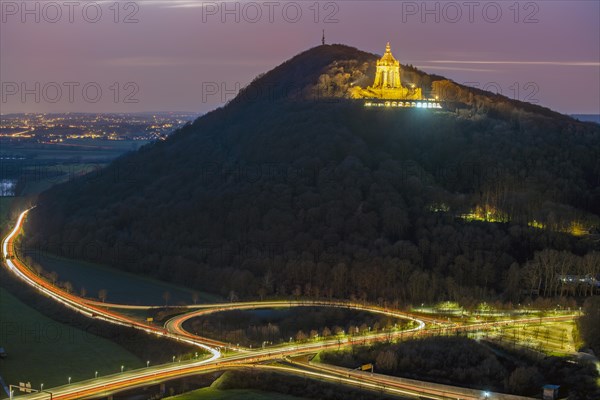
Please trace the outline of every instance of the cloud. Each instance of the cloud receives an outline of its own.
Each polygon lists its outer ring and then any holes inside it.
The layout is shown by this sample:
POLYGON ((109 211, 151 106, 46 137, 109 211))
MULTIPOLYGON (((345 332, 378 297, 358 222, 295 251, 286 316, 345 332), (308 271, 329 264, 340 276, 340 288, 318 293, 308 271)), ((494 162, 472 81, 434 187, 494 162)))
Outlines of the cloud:
POLYGON ((183 65, 185 64, 174 59, 169 58, 165 57, 122 57, 120 58, 112 58, 104 60, 104 64, 108 66, 119 67, 139 67, 143 66, 148 67, 162 67, 183 65))
POLYGON ((560 66, 590 67, 600 67, 600 62, 580 61, 523 61, 501 60, 494 61, 480 60, 433 60, 427 62, 443 64, 480 64, 489 65, 487 64, 496 65, 500 64, 507 65, 537 65, 560 66))
POLYGON ((457 67, 440 66, 430 65, 415 65, 417 68, 425 70, 425 69, 436 70, 442 70, 458 71, 481 72, 498 72, 498 70, 493 69, 479 68, 457 67))

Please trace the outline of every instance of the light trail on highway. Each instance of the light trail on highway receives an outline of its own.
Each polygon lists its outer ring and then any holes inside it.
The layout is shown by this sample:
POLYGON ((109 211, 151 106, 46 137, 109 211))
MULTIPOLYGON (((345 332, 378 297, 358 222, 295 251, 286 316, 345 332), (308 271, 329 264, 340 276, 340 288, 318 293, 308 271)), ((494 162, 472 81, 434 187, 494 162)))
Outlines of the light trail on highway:
MULTIPOLYGON (((168 320, 163 327, 146 324, 109 309, 145 308, 163 308, 159 306, 133 306, 103 303, 76 296, 50 283, 37 275, 17 257, 14 247, 15 241, 20 233, 29 209, 20 214, 14 228, 2 241, 2 253, 9 271, 38 291, 63 305, 88 317, 144 331, 199 347, 207 351, 211 356, 206 359, 164 364, 70 384, 52 389, 53 399, 62 400, 89 399, 137 387, 150 385, 177 378, 213 371, 235 368, 246 365, 276 360, 295 355, 312 353, 349 345, 420 336, 427 333, 425 321, 436 323, 435 318, 423 317, 381 307, 338 301, 272 301, 205 304, 184 307, 193 310, 168 320), (288 344, 259 349, 248 349, 195 335, 183 329, 182 324, 189 319, 215 312, 264 308, 299 307, 305 306, 339 307, 371 312, 414 321, 418 326, 407 330, 367 334, 359 338, 346 336, 314 342, 288 344), (232 354, 224 356, 220 350, 222 346, 236 351, 232 354)), ((462 398, 462 388, 455 388, 455 392, 449 391, 442 397, 432 391, 429 395, 423 389, 428 383, 398 386, 393 378, 380 375, 375 378, 351 373, 345 378, 335 374, 330 367, 312 365, 320 371, 302 371, 307 376, 334 379, 340 383, 379 390, 386 385, 390 394, 424 396, 431 399, 450 398, 462 398)), ((539 322, 539 318, 485 322, 462 326, 445 326, 446 331, 489 329, 504 324, 539 322)), ((24 400, 40 400, 49 398, 45 393, 18 396, 24 400)), ((575 316, 544 317, 544 321, 571 319, 575 316)))
MULTIPOLYGON (((159 378, 166 379, 175 376, 184 376, 190 372, 189 370, 212 362, 221 357, 220 351, 216 348, 207 345, 199 338, 194 339, 187 336, 182 337, 164 329, 141 323, 125 316, 105 310, 97 306, 90 305, 81 299, 47 282, 35 274, 17 258, 14 249, 14 242, 22 228, 24 220, 30 209, 20 213, 14 228, 4 239, 2 243, 2 254, 9 270, 26 283, 38 291, 69 308, 91 318, 96 318, 110 323, 133 328, 152 334, 166 337, 202 348, 212 354, 210 358, 194 362, 192 366, 177 363, 176 365, 167 364, 161 367, 158 371, 154 369, 143 369, 133 372, 86 381, 82 389, 77 384, 59 388, 53 399, 81 399, 87 397, 87 393, 99 393, 106 390, 110 385, 120 388, 125 388, 133 386, 140 381, 150 382, 159 378)), ((29 399, 44 399, 49 396, 43 393, 26 396, 29 399)))
MULTIPOLYGON (((166 364, 148 369, 142 369, 72 384, 53 389, 54 399, 66 400, 88 398, 125 389, 212 370, 222 368, 230 362, 256 362, 285 356, 308 350, 317 351, 348 343, 348 339, 344 340, 335 339, 324 342, 290 346, 277 349, 271 348, 249 352, 242 352, 238 355, 228 356, 226 364, 217 362, 222 357, 219 349, 212 346, 222 346, 224 343, 193 335, 183 330, 178 323, 171 326, 174 331, 169 330, 169 324, 164 329, 140 322, 120 314, 106 310, 101 303, 80 298, 46 281, 31 271, 16 255, 14 248, 14 242, 22 228, 29 209, 20 214, 14 228, 2 242, 2 252, 9 270, 26 283, 38 291, 58 302, 88 317, 100 319, 107 322, 142 330, 148 333, 166 337, 201 347, 213 354, 210 358, 188 364, 184 363, 166 364)), ((265 303, 243 303, 208 305, 202 307, 213 308, 212 312, 228 309, 247 309, 261 307, 277 307, 293 305, 307 305, 307 302, 267 302, 265 303)), ((42 393, 19 397, 34 400, 43 399, 48 396, 42 393)), ((331 306, 354 308, 360 307, 341 302, 331 302, 331 306)), ((359 306, 366 310, 381 313, 379 309, 359 306)), ((424 329, 425 323, 417 320, 419 325, 417 329, 424 329)), ((325 302, 320 302, 322 306, 329 305, 325 302)), ((182 319, 180 323, 194 316, 182 319)), ((126 306, 113 308, 129 308, 126 306)), ((414 317, 408 317, 416 321, 414 317)))

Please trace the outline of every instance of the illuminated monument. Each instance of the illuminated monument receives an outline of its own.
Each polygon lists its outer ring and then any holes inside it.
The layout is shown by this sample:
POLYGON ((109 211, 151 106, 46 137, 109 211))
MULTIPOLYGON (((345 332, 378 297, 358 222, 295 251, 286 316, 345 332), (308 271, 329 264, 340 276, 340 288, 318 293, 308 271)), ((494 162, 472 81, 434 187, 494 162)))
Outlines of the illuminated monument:
POLYGON ((383 88, 388 89, 392 88, 397 89, 401 87, 400 74, 400 63, 393 56, 391 52, 390 43, 387 43, 385 53, 381 59, 377 61, 377 67, 375 80, 372 88, 381 89, 383 88))
POLYGON ((410 88, 404 87, 401 82, 400 75, 400 65, 399 61, 395 59, 391 52, 389 41, 386 46, 386 50, 382 58, 377 61, 375 80, 373 85, 364 89, 359 86, 352 87, 350 90, 350 97, 357 98, 389 100, 422 100, 422 94, 421 88, 416 88, 412 84, 410 88))

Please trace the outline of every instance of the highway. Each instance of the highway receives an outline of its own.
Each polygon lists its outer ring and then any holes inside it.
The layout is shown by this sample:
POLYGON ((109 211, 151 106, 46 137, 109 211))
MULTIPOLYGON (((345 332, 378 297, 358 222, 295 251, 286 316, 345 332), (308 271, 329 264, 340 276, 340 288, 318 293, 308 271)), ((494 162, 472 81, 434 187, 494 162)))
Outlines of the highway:
MULTIPOLYGON (((433 326, 436 320, 385 308, 338 301, 275 301, 208 304, 188 306, 191 311, 172 318, 166 322, 163 328, 139 321, 118 313, 115 309, 142 308, 158 308, 158 306, 132 306, 113 304, 105 304, 76 296, 50 283, 35 273, 16 257, 14 244, 23 226, 28 210, 20 214, 14 228, 2 241, 2 252, 7 268, 19 278, 38 291, 58 302, 90 318, 97 318, 110 323, 129 327, 190 344, 206 350, 209 354, 208 358, 182 362, 169 363, 88 380, 50 389, 55 400, 87 399, 97 397, 136 387, 149 385, 176 378, 213 371, 254 365, 258 368, 281 368, 276 366, 268 367, 258 363, 284 359, 301 354, 314 353, 326 349, 337 348, 355 343, 386 341, 400 336, 406 337, 437 333, 437 329, 444 329, 448 332, 459 330, 479 330, 490 329, 501 324, 539 322, 540 318, 484 322, 464 326, 452 325, 438 325, 436 329, 428 330, 426 322, 433 326), (258 349, 250 349, 234 346, 215 340, 197 336, 183 329, 184 322, 199 316, 222 311, 264 308, 297 307, 303 306, 341 307, 366 311, 414 321, 417 326, 409 330, 375 333, 355 338, 346 336, 330 339, 305 343, 292 343, 258 349), (226 347, 234 351, 226 355, 222 354, 220 348, 226 347)), ((334 368, 322 365, 305 365, 300 369, 290 372, 291 368, 286 366, 286 372, 362 387, 386 391, 391 394, 419 396, 432 399, 451 398, 457 399, 478 398, 465 396, 463 388, 455 388, 441 394, 427 389, 431 384, 418 381, 399 384, 397 378, 350 373, 345 376, 334 368)), ((37 400, 48 399, 49 395, 45 393, 18 395, 18 399, 37 400)), ((550 317, 543 320, 555 320, 570 319, 574 316, 550 317)), ((488 395, 488 399, 498 398, 493 393, 488 395)), ((484 392, 476 391, 482 397, 484 392)))

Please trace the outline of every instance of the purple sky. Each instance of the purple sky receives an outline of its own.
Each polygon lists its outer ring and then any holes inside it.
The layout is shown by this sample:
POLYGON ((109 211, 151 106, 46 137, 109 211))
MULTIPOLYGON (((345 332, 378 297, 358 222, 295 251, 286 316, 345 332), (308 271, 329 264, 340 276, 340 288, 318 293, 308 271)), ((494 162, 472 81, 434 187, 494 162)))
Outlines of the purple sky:
POLYGON ((21 2, 1 0, 0 69, 2 87, 1 112, 85 112, 182 111, 205 112, 232 98, 229 92, 203 95, 203 88, 214 83, 232 90, 298 53, 320 43, 323 27, 328 43, 342 43, 381 55, 387 41, 391 41, 393 54, 404 64, 412 64, 428 72, 443 75, 460 83, 474 82, 479 86, 522 100, 531 100, 564 113, 600 113, 600 1, 536 1, 530 2, 488 1, 353 1, 319 2, 317 15, 314 1, 257 3, 245 1, 224 3, 183 0, 139 0, 135 2, 120 1, 116 8, 113 1, 75 1, 70 9, 60 1, 27 1, 31 14, 26 14, 21 2), (137 22, 124 24, 124 19, 132 13, 137 22), (68 82, 72 82, 72 99, 70 103, 68 82), (123 101, 126 94, 137 103, 123 101), (97 9, 103 13, 94 24, 97 9), (34 92, 23 96, 22 89, 28 89, 34 92), (234 11, 224 15, 225 7, 234 11))

